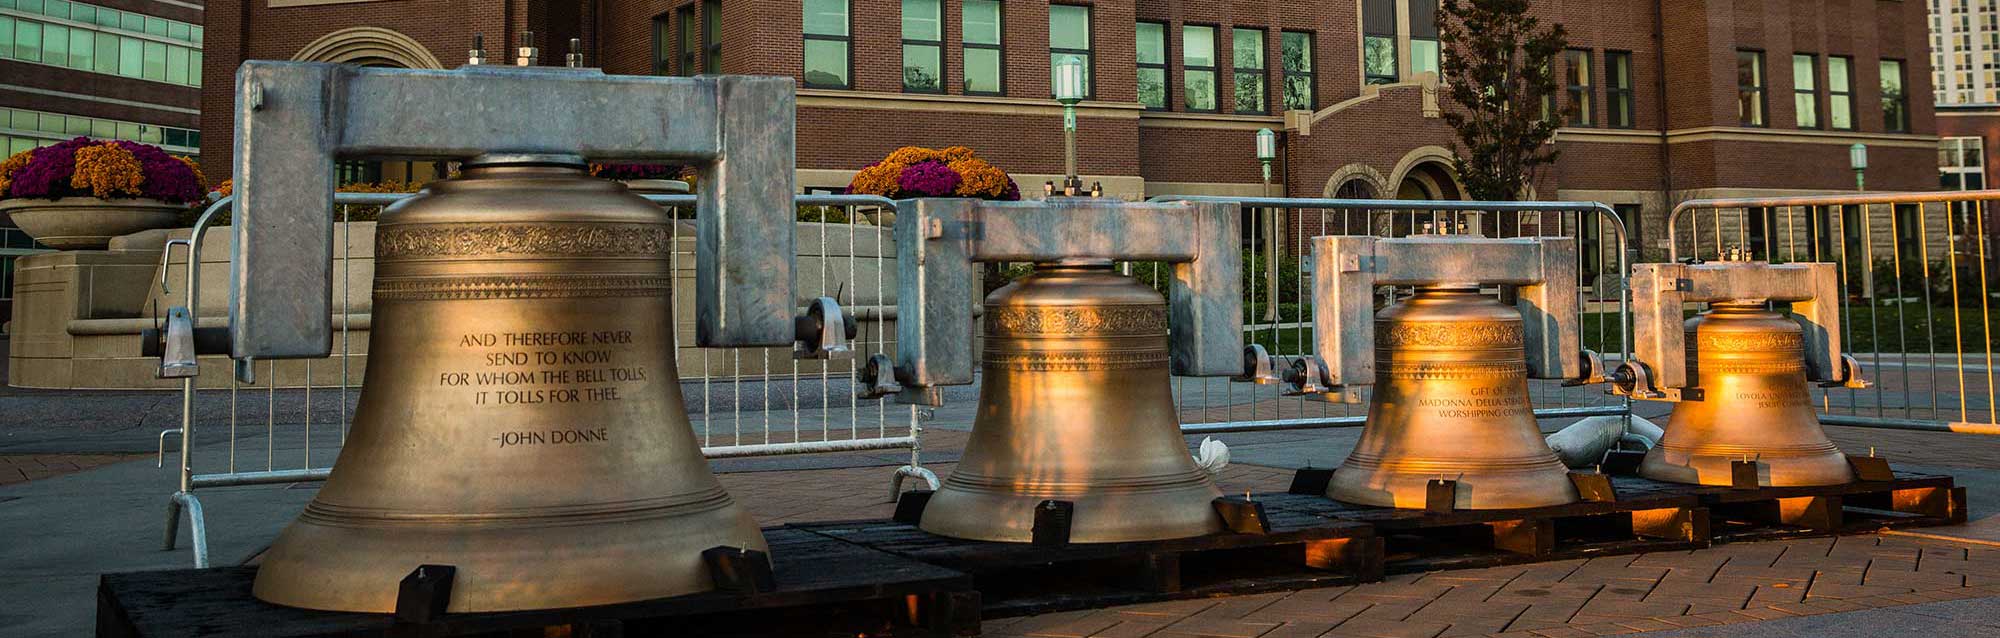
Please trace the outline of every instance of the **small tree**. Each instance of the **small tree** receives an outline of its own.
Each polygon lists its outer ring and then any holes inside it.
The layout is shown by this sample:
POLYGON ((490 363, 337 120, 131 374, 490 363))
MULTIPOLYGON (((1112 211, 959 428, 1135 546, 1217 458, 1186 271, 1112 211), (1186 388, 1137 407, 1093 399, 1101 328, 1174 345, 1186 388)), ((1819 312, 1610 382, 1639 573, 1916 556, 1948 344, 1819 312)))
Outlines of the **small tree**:
POLYGON ((1446 108, 1443 117, 1459 137, 1453 160, 1455 169, 1473 200, 1507 200, 1521 197, 1540 166, 1553 162, 1558 154, 1550 144, 1562 115, 1553 111, 1558 86, 1553 61, 1566 47, 1566 31, 1561 24, 1543 25, 1528 13, 1530 0, 1442 0, 1439 18, 1439 38, 1444 48, 1442 68, 1448 98, 1457 108, 1446 108))

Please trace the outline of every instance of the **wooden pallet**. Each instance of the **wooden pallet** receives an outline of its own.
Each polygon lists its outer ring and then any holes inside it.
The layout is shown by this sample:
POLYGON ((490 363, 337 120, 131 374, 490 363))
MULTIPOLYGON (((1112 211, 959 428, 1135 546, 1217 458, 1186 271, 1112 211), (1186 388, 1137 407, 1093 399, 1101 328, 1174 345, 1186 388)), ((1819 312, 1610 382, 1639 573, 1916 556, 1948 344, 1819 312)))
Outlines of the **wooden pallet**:
POLYGON ((399 623, 392 615, 313 611, 276 606, 251 597, 255 566, 107 574, 99 586, 97 635, 103 637, 236 636, 291 637, 566 635, 580 637, 679 635, 696 636, 976 636, 979 631, 979 596, 967 575, 796 529, 770 528, 764 531, 771 553, 775 590, 750 595, 715 592, 600 607, 494 613, 445 614, 430 624, 399 623))
POLYGON ((884 520, 800 524, 793 527, 870 548, 971 574, 981 595, 984 617, 993 618, 1163 600, 1369 582, 1381 578, 1381 545, 1368 524, 1336 521, 1267 509, 1267 533, 1227 533, 1160 541, 1049 545, 962 540, 929 534, 912 523, 884 520))
MULTIPOLYGON (((1739 489, 1722 486, 1694 486, 1662 484, 1695 495, 1710 512, 1713 542, 1734 542, 1873 532, 1885 529, 1960 524, 1966 521, 1966 495, 1964 487, 1956 487, 1951 476, 1895 471, 1893 479, 1824 486, 1772 487, 1739 489)), ((1631 481, 1653 482, 1634 477, 1631 481)))
POLYGON ((1694 549, 1707 546, 1710 533, 1708 513, 1696 496, 1608 478, 1616 493, 1597 496, 1604 499, 1544 507, 1497 510, 1457 510, 1399 509, 1346 503, 1323 496, 1324 482, 1305 479, 1304 469, 1291 494, 1267 497, 1267 508, 1324 519, 1370 524, 1384 543, 1386 573, 1404 573, 1645 552, 1694 549))

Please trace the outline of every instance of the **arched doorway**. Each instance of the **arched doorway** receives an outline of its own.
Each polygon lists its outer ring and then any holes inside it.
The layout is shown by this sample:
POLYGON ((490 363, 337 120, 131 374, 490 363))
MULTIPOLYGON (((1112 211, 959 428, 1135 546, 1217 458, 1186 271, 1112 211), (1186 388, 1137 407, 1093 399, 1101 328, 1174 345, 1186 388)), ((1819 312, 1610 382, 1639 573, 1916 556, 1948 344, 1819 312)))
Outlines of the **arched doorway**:
POLYGON ((1410 200, 1451 200, 1464 199, 1448 165, 1437 161, 1425 161, 1415 165, 1405 172, 1397 187, 1396 198, 1410 200))

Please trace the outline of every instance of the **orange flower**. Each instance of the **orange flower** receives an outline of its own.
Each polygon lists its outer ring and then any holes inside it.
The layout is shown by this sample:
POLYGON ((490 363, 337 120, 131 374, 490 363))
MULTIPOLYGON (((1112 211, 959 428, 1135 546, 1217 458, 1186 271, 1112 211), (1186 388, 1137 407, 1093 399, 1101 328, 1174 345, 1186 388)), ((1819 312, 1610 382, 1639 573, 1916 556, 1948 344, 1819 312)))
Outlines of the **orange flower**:
POLYGON ((893 197, 899 188, 899 178, 905 166, 885 160, 865 168, 856 173, 849 186, 849 192, 855 194, 866 194, 893 197))
POLYGON ((4 162, 0 162, 0 198, 4 198, 12 175, 17 171, 28 164, 33 148, 12 155, 6 158, 4 162))
POLYGON ((963 178, 954 193, 963 197, 998 197, 1004 192, 1009 180, 1005 172, 980 159, 968 158, 951 162, 948 167, 963 178))
POLYGON ((75 152, 75 167, 70 184, 73 188, 90 190, 94 197, 107 198, 122 195, 138 197, 142 195, 141 185, 144 181, 143 167, 135 155, 115 142, 83 147, 75 152))
POLYGON ((187 166, 192 173, 199 189, 203 192, 207 192, 209 188, 209 183, 205 175, 196 161, 189 157, 183 156, 173 156, 178 160, 187 166))
POLYGON ((888 155, 883 163, 905 166, 924 161, 933 161, 940 160, 940 155, 938 151, 927 148, 912 146, 905 146, 897 149, 888 155))
POLYGON ((229 179, 225 179, 214 188, 213 192, 221 196, 230 196, 233 192, 233 180, 229 179))
POLYGON ((975 152, 971 148, 963 146, 951 146, 938 151, 938 159, 949 164, 965 160, 970 160, 976 158, 975 152))

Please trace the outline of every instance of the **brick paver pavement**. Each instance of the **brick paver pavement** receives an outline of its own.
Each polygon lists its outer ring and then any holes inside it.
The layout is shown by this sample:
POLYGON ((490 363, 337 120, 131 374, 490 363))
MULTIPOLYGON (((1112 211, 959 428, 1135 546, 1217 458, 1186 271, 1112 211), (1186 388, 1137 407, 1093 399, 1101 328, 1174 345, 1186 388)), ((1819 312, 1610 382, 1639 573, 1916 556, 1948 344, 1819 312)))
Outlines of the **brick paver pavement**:
POLYGON ((21 455, 0 455, 0 486, 26 482, 85 470, 104 465, 153 456, 149 454, 25 454, 21 455))

